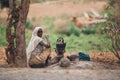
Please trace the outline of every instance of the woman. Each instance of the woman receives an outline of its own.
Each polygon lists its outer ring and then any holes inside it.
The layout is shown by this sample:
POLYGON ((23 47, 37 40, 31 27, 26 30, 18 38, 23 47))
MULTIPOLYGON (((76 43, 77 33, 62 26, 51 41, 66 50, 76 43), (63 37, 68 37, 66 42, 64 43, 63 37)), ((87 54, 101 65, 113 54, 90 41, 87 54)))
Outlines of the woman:
MULTIPOLYGON (((51 52, 50 44, 49 41, 45 42, 43 41, 42 37, 43 31, 41 27, 35 27, 34 32, 33 30, 32 36, 27 49, 26 52, 27 50, 27 65, 31 67, 43 67, 47 64, 47 60, 51 52)), ((47 38, 48 40, 48 37, 47 38)))

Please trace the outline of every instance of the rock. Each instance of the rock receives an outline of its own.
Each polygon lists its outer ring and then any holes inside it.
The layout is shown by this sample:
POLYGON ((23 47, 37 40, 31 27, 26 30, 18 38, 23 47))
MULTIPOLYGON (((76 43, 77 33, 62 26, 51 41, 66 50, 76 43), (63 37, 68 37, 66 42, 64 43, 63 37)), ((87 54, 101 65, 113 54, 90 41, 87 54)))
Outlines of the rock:
POLYGON ((69 59, 67 58, 62 58, 59 63, 60 66, 63 67, 69 67, 71 63, 69 59))
POLYGON ((73 54, 67 57, 70 61, 76 61, 74 60, 79 59, 79 56, 75 54, 73 54))

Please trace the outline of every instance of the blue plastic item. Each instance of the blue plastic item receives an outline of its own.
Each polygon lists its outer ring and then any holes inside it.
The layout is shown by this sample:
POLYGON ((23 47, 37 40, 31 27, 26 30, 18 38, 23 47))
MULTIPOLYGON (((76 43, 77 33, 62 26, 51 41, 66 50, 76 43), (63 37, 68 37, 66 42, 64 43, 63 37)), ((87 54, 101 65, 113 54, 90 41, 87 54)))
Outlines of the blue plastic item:
POLYGON ((87 54, 83 52, 79 52, 78 55, 79 55, 79 59, 82 60, 86 61, 90 61, 90 57, 89 54, 87 54))

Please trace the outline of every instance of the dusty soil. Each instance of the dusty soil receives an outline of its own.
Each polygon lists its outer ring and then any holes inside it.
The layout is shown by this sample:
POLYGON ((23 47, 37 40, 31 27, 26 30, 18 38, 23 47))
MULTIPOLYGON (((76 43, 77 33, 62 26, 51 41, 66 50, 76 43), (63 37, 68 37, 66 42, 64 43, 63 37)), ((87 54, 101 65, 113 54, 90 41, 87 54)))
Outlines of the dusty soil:
POLYGON ((65 70, 67 69, 61 70, 56 70, 40 69, 31 69, 21 68, 23 69, 19 68, 12 68, 14 69, 9 68, 5 69, 5 68, 2 69, 1 67, 0 72, 0 80, 119 80, 120 78, 120 70, 73 70, 75 69, 71 70, 65 70))

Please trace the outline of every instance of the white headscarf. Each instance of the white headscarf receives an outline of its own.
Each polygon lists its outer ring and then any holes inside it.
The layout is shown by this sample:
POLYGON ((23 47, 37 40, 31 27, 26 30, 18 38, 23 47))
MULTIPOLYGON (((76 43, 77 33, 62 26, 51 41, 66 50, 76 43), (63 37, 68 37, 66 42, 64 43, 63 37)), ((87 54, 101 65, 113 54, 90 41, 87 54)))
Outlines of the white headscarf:
POLYGON ((38 35, 37 34, 39 29, 43 29, 40 27, 35 27, 34 31, 32 32, 32 36, 30 41, 26 50, 27 61, 27 65, 29 65, 29 60, 32 52, 36 47, 39 43, 41 40, 42 42, 42 38, 38 37, 38 35))

